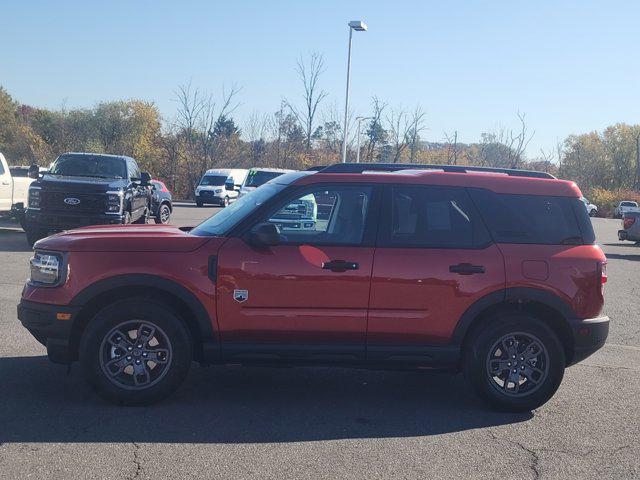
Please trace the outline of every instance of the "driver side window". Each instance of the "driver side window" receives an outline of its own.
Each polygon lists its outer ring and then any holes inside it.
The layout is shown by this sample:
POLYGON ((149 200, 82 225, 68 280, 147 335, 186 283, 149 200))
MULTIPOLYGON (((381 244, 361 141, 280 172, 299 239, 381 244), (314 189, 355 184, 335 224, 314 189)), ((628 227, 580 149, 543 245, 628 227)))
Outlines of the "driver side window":
POLYGON ((282 244, 347 245, 359 245, 362 241, 364 234, 366 218, 371 196, 371 187, 333 186, 327 188, 317 187, 287 201, 274 210, 262 221, 274 224, 278 227, 283 238, 282 244))

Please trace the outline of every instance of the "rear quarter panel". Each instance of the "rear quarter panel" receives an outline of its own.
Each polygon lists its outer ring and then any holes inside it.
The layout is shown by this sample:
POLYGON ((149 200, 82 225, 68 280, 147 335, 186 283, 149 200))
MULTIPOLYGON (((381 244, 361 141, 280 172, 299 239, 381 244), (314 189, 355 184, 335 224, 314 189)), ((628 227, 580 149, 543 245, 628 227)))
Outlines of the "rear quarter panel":
POLYGON ((599 262, 606 262, 606 257, 598 245, 567 246, 563 245, 531 245, 499 244, 504 257, 507 288, 523 287, 540 289, 556 295, 565 301, 578 318, 593 318, 600 314, 604 304, 599 267, 599 262))

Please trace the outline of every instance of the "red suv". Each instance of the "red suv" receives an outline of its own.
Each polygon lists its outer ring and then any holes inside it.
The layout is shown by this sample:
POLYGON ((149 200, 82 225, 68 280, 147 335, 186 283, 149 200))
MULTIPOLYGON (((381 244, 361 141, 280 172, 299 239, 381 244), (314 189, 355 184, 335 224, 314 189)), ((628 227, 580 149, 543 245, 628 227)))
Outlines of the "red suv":
POLYGON ((163 399, 181 384, 193 360, 206 364, 281 365, 332 365, 378 368, 461 370, 480 396, 497 408, 514 411, 534 409, 547 401, 559 387, 565 368, 587 357, 604 344, 610 320, 602 315, 606 258, 595 242, 594 232, 577 186, 544 173, 451 166, 360 164, 342 164, 279 176, 193 229, 161 225, 91 226, 39 240, 17 314, 25 327, 45 346, 52 362, 66 363, 79 360, 88 379, 104 396, 123 404, 144 404, 163 399), (300 222, 294 221, 301 204, 305 210, 300 222))

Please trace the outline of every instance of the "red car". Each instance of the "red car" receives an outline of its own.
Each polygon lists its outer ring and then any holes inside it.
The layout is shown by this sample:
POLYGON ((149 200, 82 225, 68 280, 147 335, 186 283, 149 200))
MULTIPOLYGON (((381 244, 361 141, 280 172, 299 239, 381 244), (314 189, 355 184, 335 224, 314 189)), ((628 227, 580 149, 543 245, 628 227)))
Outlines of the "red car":
POLYGON ((543 173, 452 166, 357 164, 340 164, 305 172, 294 172, 276 178, 191 230, 161 225, 87 227, 39 240, 17 314, 25 327, 45 346, 52 362, 67 363, 79 360, 88 379, 107 398, 124 404, 144 404, 163 399, 181 384, 193 359, 203 364, 320 365, 462 371, 475 390, 494 407, 514 411, 531 410, 548 401, 559 387, 566 367, 582 360, 605 344, 610 319, 602 316, 606 258, 598 245, 577 185, 543 173), (279 228, 280 219, 303 203, 314 224, 312 229, 289 222, 285 231, 279 228))

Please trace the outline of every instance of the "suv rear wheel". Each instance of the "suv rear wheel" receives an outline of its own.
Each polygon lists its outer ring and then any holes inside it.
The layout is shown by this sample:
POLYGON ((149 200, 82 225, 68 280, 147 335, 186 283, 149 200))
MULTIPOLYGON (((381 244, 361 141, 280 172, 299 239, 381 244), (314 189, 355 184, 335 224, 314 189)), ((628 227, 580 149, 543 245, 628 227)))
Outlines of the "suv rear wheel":
POLYGON ((163 304, 140 298, 120 301, 104 308, 90 321, 82 337, 80 345, 80 361, 85 375, 102 396, 117 403, 129 405, 146 405, 162 400, 178 388, 188 372, 192 359, 192 346, 190 336, 182 320, 163 304))
POLYGON ((563 346, 555 333, 544 323, 532 315, 520 312, 498 314, 474 333, 466 344, 463 361, 463 371, 465 376, 472 384, 479 395, 493 407, 502 410, 516 412, 529 411, 546 403, 558 389, 563 377, 565 365, 565 356, 563 346))
POLYGON ((155 217, 155 224, 165 224, 169 222, 171 214, 171 209, 167 203, 163 203, 159 206, 157 215, 155 217))

